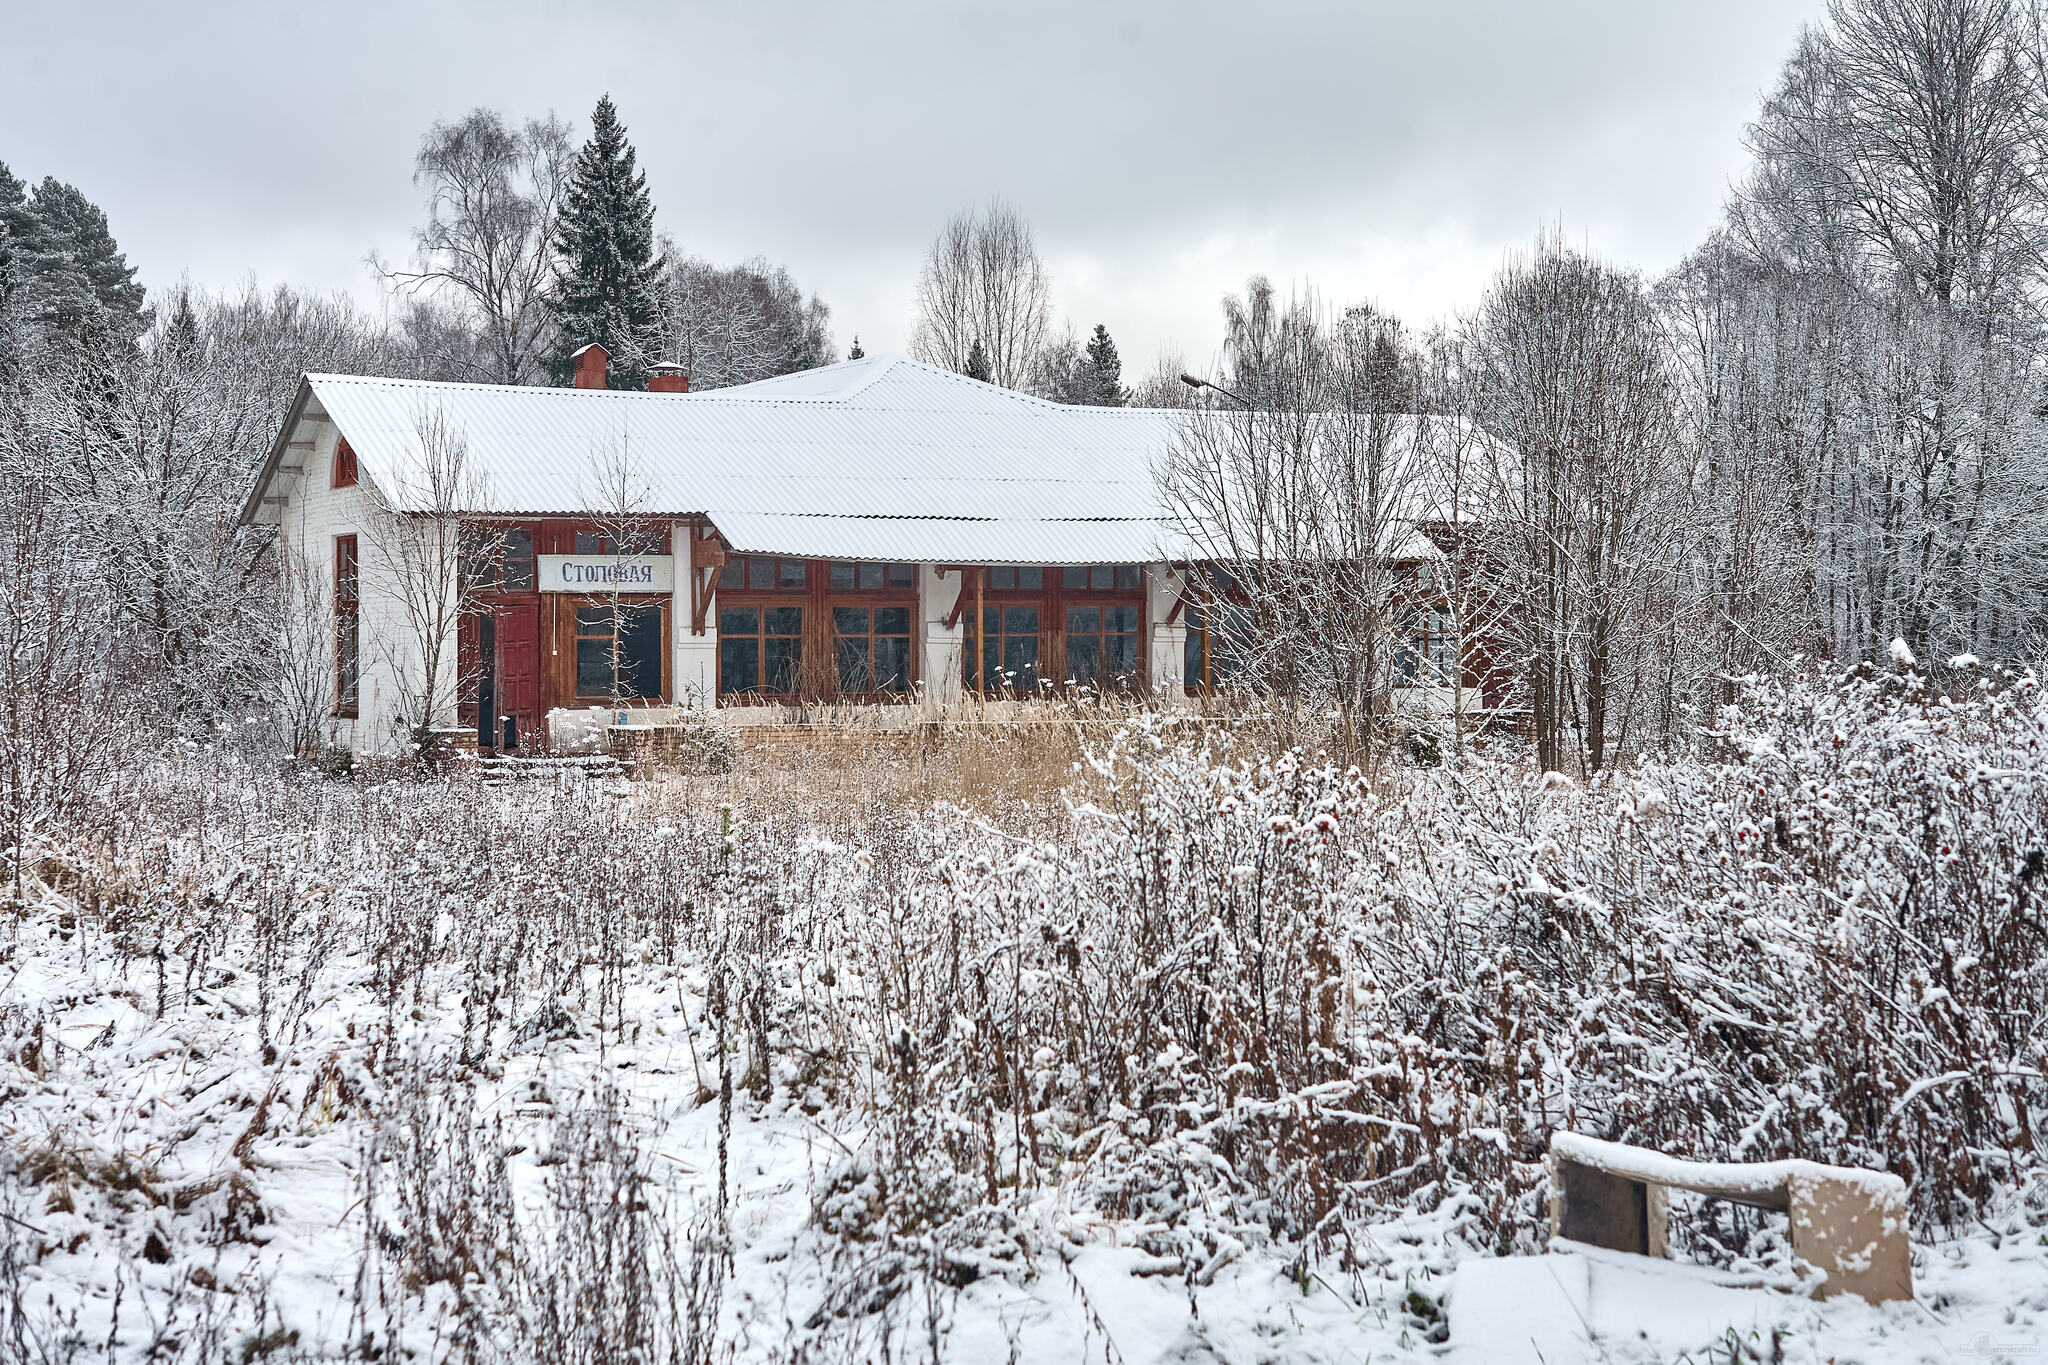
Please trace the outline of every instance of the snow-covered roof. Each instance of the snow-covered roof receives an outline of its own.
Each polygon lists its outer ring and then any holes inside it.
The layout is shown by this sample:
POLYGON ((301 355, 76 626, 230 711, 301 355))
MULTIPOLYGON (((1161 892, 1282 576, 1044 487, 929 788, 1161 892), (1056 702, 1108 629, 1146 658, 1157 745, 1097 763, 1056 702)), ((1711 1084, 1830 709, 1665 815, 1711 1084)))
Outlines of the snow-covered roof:
MULTIPOLYGON (((306 376, 297 412, 324 411, 356 453, 359 475, 401 508, 421 466, 421 425, 436 416, 463 438, 485 491, 475 512, 492 515, 572 514, 598 506, 602 462, 624 451, 647 494, 641 510, 657 515, 705 514, 736 551, 808 557, 946 563, 1077 563, 1145 561, 1185 553, 1159 501, 1152 469, 1174 440, 1179 412, 1068 406, 982 383, 901 356, 877 355, 732 388, 681 394, 429 382, 324 374, 306 376)), ((268 520, 264 495, 279 462, 275 452, 244 512, 244 521, 268 520)))

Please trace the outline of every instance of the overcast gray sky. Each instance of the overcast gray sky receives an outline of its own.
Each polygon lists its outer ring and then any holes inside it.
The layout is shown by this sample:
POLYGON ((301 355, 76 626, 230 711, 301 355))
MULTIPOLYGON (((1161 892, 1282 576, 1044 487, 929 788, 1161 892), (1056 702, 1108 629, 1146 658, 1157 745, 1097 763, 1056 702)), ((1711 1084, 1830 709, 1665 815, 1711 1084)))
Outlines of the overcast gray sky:
POLYGON ((1656 272, 1674 263, 1711 228, 1743 163, 1741 132, 1819 0, 1308 3, 730 4, 342 3, 15 3, 0 56, 0 158, 24 179, 56 174, 101 204, 143 282, 233 286, 248 278, 378 296, 362 260, 371 248, 402 257, 421 206, 409 169, 422 130, 479 104, 519 117, 555 110, 585 129, 591 105, 608 90, 639 149, 662 227, 687 250, 720 262, 758 254, 783 263, 830 304, 841 351, 856 332, 869 351, 907 346, 920 255, 947 215, 1000 193, 1027 214, 1053 275, 1056 312, 1080 330, 1107 322, 1134 377, 1169 343, 1201 362, 1215 352, 1219 299, 1253 272, 1315 286, 1334 302, 1375 301, 1416 325, 1473 306, 1503 256, 1550 222, 1607 256, 1656 272))

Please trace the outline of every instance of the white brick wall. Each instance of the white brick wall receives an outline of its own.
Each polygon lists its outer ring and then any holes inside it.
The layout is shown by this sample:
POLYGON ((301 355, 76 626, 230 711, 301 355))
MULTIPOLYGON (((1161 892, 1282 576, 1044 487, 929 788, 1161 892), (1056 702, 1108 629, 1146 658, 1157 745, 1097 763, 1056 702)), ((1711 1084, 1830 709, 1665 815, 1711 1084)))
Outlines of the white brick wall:
MULTIPOLYGON (((398 752, 402 738, 396 726, 400 668, 410 669, 416 653, 387 564, 379 553, 373 518, 384 516, 364 485, 333 489, 333 463, 340 433, 326 420, 303 420, 292 440, 310 440, 310 446, 288 446, 283 464, 304 466, 294 473, 282 468, 269 491, 286 497, 280 528, 286 550, 303 553, 325 582, 330 620, 336 538, 353 533, 358 538, 361 664, 358 718, 333 720, 334 742, 360 753, 387 754, 398 752)), ((455 645, 452 638, 445 647, 449 669, 455 667, 455 645)))

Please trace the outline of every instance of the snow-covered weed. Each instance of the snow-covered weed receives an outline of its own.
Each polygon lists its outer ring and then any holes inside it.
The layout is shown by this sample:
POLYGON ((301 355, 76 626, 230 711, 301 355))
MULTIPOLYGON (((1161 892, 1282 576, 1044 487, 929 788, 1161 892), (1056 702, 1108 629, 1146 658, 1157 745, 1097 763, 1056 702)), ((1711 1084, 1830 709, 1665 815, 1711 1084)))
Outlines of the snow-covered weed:
MULTIPOLYGON (((1892 1169, 1909 1178, 1918 1230, 1936 1236, 2040 1176, 2048 714, 2031 677, 1938 695, 1901 673, 1757 680, 1720 726, 1717 752, 1561 785, 1507 761, 1471 760, 1376 782, 1300 755, 1239 750, 1228 733, 1136 719, 1091 758, 1062 821, 909 802, 824 810, 677 783, 486 790, 465 779, 333 782, 203 753, 173 756, 134 776, 143 796, 98 811, 96 832, 40 845, 0 957, 0 1153, 6 1161, 8 1331, 195 1360, 219 1346, 324 1355, 396 1347, 456 1358, 593 1359, 628 1344, 644 1359, 850 1358, 941 1333, 940 1298, 982 1281, 1030 1284, 1104 1239, 1196 1299, 1247 1258, 1369 1290, 1470 1250, 1530 1249, 1545 1239, 1541 1157, 1558 1126, 1704 1158, 1804 1157, 1892 1169), (776 1187, 807 1230, 788 1243, 737 1197, 765 1132, 805 1133, 802 1171, 776 1187)), ((1768 1229, 1716 1220, 1680 1243, 1703 1257, 1779 1263, 1768 1229)))

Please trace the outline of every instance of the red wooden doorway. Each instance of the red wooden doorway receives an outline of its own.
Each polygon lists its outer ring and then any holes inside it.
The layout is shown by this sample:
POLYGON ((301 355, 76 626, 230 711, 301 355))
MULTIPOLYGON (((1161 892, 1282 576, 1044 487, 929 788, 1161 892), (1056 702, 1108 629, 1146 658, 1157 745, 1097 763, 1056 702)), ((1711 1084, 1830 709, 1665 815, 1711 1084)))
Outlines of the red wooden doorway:
POLYGON ((507 716, 515 718, 521 746, 537 742, 541 737, 542 721, 540 691, 539 638, 539 602, 500 604, 495 611, 497 706, 500 728, 507 716))

